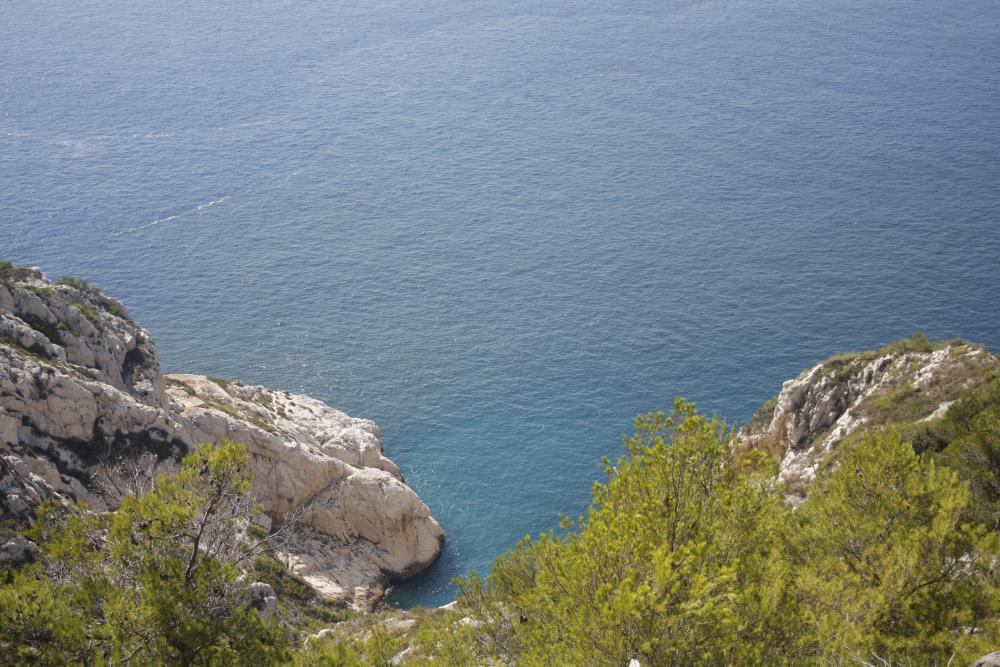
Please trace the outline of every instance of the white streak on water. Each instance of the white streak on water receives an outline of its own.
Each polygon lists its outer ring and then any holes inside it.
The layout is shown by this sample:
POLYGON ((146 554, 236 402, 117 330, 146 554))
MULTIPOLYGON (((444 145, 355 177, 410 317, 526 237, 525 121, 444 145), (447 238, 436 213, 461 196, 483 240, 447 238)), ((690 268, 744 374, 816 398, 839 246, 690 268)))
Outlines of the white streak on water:
MULTIPOLYGON (((218 199, 212 200, 178 213, 161 218, 156 219, 148 223, 134 226, 117 233, 113 234, 114 238, 136 232, 167 222, 171 222, 202 211, 222 203, 232 198, 234 195, 227 195, 218 199)), ((270 185, 264 187, 253 191, 254 192, 279 186, 301 173, 301 166, 275 181, 270 185)), ((251 190, 245 190, 236 194, 245 194, 251 190)))
POLYGON ((142 225, 138 225, 117 233, 112 236, 120 236, 138 231, 164 223, 173 221, 204 210, 226 201, 232 197, 228 195, 215 200, 209 201, 187 210, 180 213, 157 219, 151 222, 142 225))

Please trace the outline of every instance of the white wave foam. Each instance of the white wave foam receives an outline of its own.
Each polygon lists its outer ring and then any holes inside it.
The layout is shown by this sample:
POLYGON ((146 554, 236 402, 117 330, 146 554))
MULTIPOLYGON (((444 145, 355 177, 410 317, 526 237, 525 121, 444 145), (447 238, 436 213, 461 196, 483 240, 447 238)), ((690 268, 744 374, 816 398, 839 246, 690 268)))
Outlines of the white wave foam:
POLYGON ((127 234, 168 222, 199 212, 224 202, 231 198, 229 194, 218 199, 206 202, 190 209, 165 217, 157 219, 145 224, 132 227, 120 232, 112 235, 119 236, 127 234))
POLYGON ((200 211, 223 202, 230 198, 227 196, 221 197, 222 198, 208 202, 204 204, 198 206, 192 211, 200 211))

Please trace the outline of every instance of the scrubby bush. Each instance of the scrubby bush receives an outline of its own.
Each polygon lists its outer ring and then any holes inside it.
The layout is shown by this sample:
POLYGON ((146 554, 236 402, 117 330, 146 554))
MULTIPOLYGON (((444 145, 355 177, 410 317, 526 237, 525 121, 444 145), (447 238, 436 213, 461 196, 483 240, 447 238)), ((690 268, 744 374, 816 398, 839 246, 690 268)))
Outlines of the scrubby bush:
POLYGON ((10 261, 0 261, 0 284, 9 285, 14 281, 14 267, 10 261))
POLYGON ((6 584, 0 590, 0 651, 9 663, 188 665, 272 664, 288 659, 288 645, 283 631, 244 603, 241 583, 237 581, 241 565, 256 553, 245 532, 254 513, 245 448, 230 442, 219 446, 203 446, 184 459, 179 472, 158 477, 147 492, 140 495, 124 494, 115 513, 93 513, 77 507, 46 506, 30 535, 41 545, 38 563, 6 574, 6 584))
POLYGON ((99 287, 90 283, 84 279, 67 275, 63 275, 57 282, 58 285, 68 286, 81 291, 96 294, 101 291, 99 287))
POLYGON ((767 457, 733 457, 730 433, 720 421, 699 416, 691 405, 679 400, 672 415, 650 414, 638 419, 636 434, 626 441, 626 457, 606 466, 609 481, 594 485, 592 508, 563 535, 550 533, 526 540, 496 561, 488 577, 459 579, 458 611, 425 624, 409 664, 460 664, 539 664, 624 665, 634 658, 644 665, 738 664, 742 665, 963 664, 999 644, 998 533, 965 520, 974 495, 956 471, 918 454, 896 429, 870 433, 852 442, 837 463, 823 469, 807 500, 795 511, 783 506, 767 457))

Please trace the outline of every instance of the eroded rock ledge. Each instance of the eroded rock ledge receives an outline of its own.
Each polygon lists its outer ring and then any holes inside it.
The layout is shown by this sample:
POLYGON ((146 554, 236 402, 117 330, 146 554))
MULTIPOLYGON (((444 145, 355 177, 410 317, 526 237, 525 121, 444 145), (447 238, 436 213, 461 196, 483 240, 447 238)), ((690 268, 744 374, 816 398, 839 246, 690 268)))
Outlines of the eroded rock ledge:
POLYGON ((932 345, 918 335, 912 339, 891 344, 878 351, 837 355, 802 372, 799 376, 784 383, 779 394, 762 406, 739 435, 743 447, 769 451, 780 460, 779 478, 784 484, 788 503, 794 505, 803 500, 819 468, 843 442, 854 434, 891 423, 910 423, 935 419, 943 416, 950 405, 964 393, 981 387, 1000 372, 1000 360, 983 347, 959 341, 932 345))
POLYGON ((145 330, 132 319, 124 305, 79 280, 52 282, 35 269, 8 269, 0 278, 0 519, 24 519, 45 498, 74 499, 101 509, 103 500, 93 492, 92 475, 102 460, 151 452, 168 466, 198 443, 231 439, 245 444, 251 455, 255 492, 265 508, 261 522, 271 530, 294 516, 299 521, 284 554, 287 564, 327 597, 368 609, 382 596, 387 579, 408 577, 432 563, 441 549, 443 530, 391 460, 384 456, 378 427, 372 421, 350 417, 312 398, 234 381, 195 375, 162 375, 155 345, 145 330))

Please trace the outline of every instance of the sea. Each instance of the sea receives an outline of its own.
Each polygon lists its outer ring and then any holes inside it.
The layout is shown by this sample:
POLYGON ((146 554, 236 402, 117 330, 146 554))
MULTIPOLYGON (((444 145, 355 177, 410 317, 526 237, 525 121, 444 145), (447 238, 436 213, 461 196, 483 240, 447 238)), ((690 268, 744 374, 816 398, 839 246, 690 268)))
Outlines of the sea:
POLYGON ((836 352, 872 348, 921 330, 934 339, 961 337, 1000 350, 1000 7, 996 0, 489 0, 171 0, 6 0, 0 4, 0 258, 86 278, 122 300, 157 341, 165 370, 225 376, 308 394, 381 425, 385 448, 447 531, 444 553, 426 573, 394 585, 388 602, 404 607, 440 605, 454 598, 453 578, 488 566, 522 537, 558 528, 559 516, 585 512, 602 456, 616 457, 637 413, 669 409, 677 395, 739 423, 805 367, 836 352))

